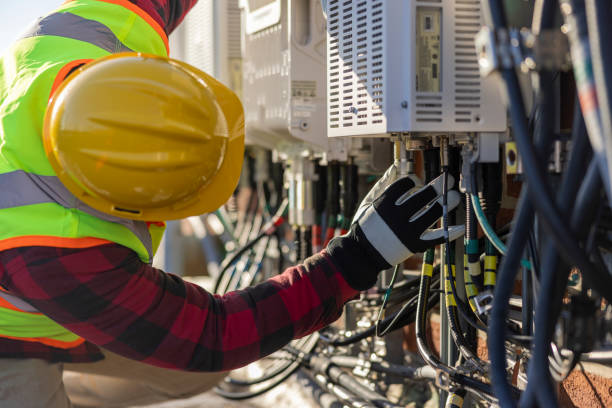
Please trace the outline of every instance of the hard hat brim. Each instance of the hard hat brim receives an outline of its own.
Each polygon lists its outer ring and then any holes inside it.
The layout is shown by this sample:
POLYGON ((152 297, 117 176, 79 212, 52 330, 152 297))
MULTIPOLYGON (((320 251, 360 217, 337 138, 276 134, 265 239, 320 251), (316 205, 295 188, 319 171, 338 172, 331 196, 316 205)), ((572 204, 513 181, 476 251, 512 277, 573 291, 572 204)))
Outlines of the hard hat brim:
MULTIPOLYGON (((215 211, 228 200, 238 184, 242 168, 244 157, 245 122, 244 117, 244 112, 241 101, 235 93, 214 78, 203 72, 198 70, 200 74, 217 98, 217 102, 226 120, 229 134, 225 155, 218 172, 208 185, 200 191, 200 198, 197 213, 203 213, 215 211)), ((175 61, 194 71, 196 69, 181 62, 175 61)))

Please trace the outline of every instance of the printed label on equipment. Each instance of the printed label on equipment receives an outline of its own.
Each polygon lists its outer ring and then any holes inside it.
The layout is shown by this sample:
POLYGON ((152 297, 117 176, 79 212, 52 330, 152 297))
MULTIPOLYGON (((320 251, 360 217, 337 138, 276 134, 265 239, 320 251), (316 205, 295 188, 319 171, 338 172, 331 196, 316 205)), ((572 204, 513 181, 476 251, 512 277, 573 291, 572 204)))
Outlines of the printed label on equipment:
POLYGON ((292 83, 292 97, 305 98, 316 98, 316 89, 317 85, 316 81, 303 81, 293 80, 292 83))
POLYGON ((316 96, 316 89, 317 85, 316 81, 292 81, 291 93, 292 99, 291 97, 293 112, 293 116, 297 118, 310 118, 317 109, 317 105, 314 99, 316 96))
POLYGON ((441 92, 442 88, 441 79, 441 16, 442 12, 441 8, 433 7, 417 7, 416 16, 416 48, 415 52, 416 62, 416 91, 421 92, 441 92))

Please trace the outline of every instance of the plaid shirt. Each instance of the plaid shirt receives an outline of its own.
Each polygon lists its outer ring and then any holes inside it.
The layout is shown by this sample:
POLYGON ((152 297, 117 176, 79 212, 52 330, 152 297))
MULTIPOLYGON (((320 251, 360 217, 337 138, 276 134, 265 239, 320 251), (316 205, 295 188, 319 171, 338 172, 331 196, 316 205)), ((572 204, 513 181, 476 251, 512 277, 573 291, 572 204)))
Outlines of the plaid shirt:
POLYGON ((128 0, 149 14, 165 31, 169 35, 180 23, 184 18, 188 11, 196 4, 198 0, 128 0))
POLYGON ((37 343, 0 338, 0 357, 39 358, 54 361, 75 362, 94 361, 102 357, 97 345, 129 358, 162 367, 198 371, 226 370, 245 365, 275 351, 291 340, 311 333, 331 323, 341 315, 343 304, 359 293, 347 284, 325 251, 306 260, 304 264, 295 266, 259 285, 224 295, 212 295, 200 287, 141 262, 135 252, 115 243, 83 249, 44 247, 21 247, 0 252, 0 285, 28 302, 46 315, 88 341, 75 348, 64 350, 37 343))

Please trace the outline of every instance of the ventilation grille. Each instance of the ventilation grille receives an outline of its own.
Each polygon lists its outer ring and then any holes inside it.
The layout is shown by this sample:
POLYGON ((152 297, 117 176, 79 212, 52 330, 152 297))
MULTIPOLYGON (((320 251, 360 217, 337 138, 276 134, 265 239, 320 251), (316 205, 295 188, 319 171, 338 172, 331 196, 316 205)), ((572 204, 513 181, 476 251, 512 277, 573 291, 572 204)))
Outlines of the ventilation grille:
POLYGON ((185 61, 205 72, 214 75, 215 62, 214 43, 214 7, 213 0, 200 0, 193 8, 185 19, 184 23, 186 31, 185 40, 185 61))
POLYGON ((431 122, 435 123, 442 122, 443 109, 442 102, 442 95, 428 95, 420 94, 416 96, 416 105, 415 120, 418 122, 425 122, 423 123, 431 122))
POLYGON ((383 30, 384 23, 383 0, 329 0, 328 5, 328 86, 329 128, 350 128, 360 126, 382 125, 384 121, 383 111, 384 91, 383 83, 384 63, 384 53, 383 30))
POLYGON ((241 58, 241 13, 238 0, 222 0, 227 3, 227 30, 228 52, 228 58, 232 59, 235 58, 241 58))
POLYGON ((482 85, 479 73, 478 60, 474 43, 474 38, 481 26, 481 12, 479 0, 455 0, 455 40, 454 44, 455 74, 454 119, 455 123, 472 123, 480 121, 479 113, 481 106, 481 91, 482 85))

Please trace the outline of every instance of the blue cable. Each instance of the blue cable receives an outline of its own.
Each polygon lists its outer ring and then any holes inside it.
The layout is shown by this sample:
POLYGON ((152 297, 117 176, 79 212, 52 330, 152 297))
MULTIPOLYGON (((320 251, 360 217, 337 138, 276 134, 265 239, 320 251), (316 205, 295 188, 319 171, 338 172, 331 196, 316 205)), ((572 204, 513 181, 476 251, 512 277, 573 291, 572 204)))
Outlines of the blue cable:
MULTIPOLYGON (((472 200, 472 204, 477 218, 482 228, 484 233, 489 240, 502 255, 503 255, 508 251, 506 246, 497 235, 489 223, 481 207, 479 199, 476 195, 472 193, 471 196, 472 200)), ((526 268, 532 269, 531 263, 527 260, 521 258, 521 265, 526 268)))

